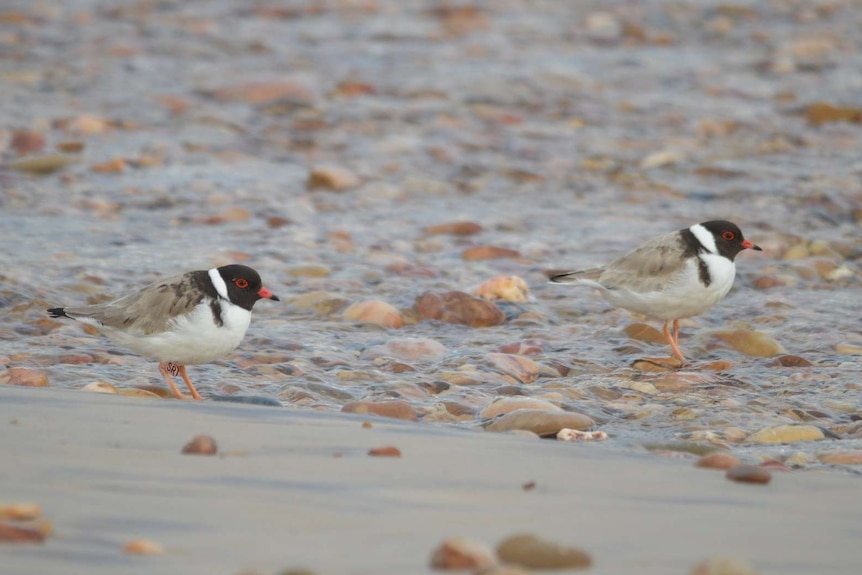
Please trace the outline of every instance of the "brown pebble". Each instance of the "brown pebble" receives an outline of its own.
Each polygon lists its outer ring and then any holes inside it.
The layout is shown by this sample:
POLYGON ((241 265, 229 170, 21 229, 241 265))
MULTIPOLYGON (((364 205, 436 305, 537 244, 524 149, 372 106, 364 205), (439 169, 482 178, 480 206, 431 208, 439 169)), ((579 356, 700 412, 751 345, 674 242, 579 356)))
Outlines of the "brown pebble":
POLYGON ((781 287, 787 284, 778 277, 772 276, 762 276, 753 280, 752 284, 755 289, 770 289, 776 287, 781 287))
POLYGON ((805 113, 808 123, 813 126, 819 126, 826 123, 837 122, 842 122, 859 123, 862 119, 862 109, 855 107, 843 107, 824 102, 816 102, 807 106, 805 113))
POLYGON ((497 555, 505 562, 520 565, 527 568, 540 569, 585 568, 593 564, 589 554, 578 548, 560 545, 528 534, 510 536, 500 543, 497 548, 497 555))
POLYGON ((372 423, 368 421, 364 421, 361 427, 364 429, 371 429, 372 427, 372 423))
POLYGON ((512 249, 493 246, 477 246, 466 249, 462 254, 463 260, 471 261, 508 258, 519 258, 521 254, 517 251, 512 249))
POLYGON ((486 327, 502 324, 506 319, 505 314, 493 303, 463 292, 451 291, 441 294, 426 292, 417 298, 415 307, 419 320, 438 320, 449 323, 462 324, 474 327, 486 327))
POLYGON ((217 453, 217 445, 215 440, 211 436, 205 435, 197 435, 182 448, 182 454, 209 455, 213 455, 217 453))
POLYGON ((521 486, 524 491, 530 491, 535 489, 537 485, 535 481, 528 481, 521 486))
POLYGON ((766 484, 770 482, 771 478, 771 473, 762 467, 753 465, 741 464, 727 470, 725 477, 730 480, 738 482, 760 484, 766 484))
POLYGON ((493 301, 505 301, 517 303, 522 303, 527 302, 530 296, 528 286, 525 280, 517 276, 497 276, 484 282, 474 291, 474 295, 486 300, 493 301))
POLYGON ((565 428, 581 430, 588 430, 595 426, 595 422, 588 416, 574 412, 558 412, 530 409, 519 409, 497 417, 484 428, 488 431, 499 432, 519 430, 530 431, 540 436, 554 436, 561 430, 565 428))
POLYGON ((731 558, 719 557, 704 560, 697 564, 689 571, 689 575, 758 575, 756 571, 749 565, 743 561, 731 558))
POLYGON ((79 153, 83 151, 85 147, 85 143, 81 141, 65 141, 57 144, 55 148, 59 151, 67 153, 79 153))
POLYGON ((43 372, 35 369, 20 367, 14 367, 0 373, 0 384, 6 384, 31 387, 47 387, 49 383, 48 375, 43 372))
POLYGON ((19 156, 41 151, 45 145, 45 138, 38 132, 30 130, 15 130, 12 133, 9 145, 19 156))
POLYGON ((477 542, 461 537, 452 537, 444 540, 433 552, 430 561, 430 566, 435 569, 446 570, 467 570, 480 571, 492 566, 496 563, 493 553, 485 546, 477 542))
POLYGON ((773 357, 782 353, 786 350, 773 338, 765 333, 757 331, 740 329, 740 330, 717 331, 714 335, 734 349, 752 357, 773 357))
POLYGON ((683 366, 683 362, 673 356, 666 358, 639 358, 632 362, 631 367, 639 371, 649 373, 658 373, 671 371, 679 369, 683 366))
POLYGON ((375 324, 383 327, 397 329, 403 327, 404 321, 400 312, 393 306, 387 302, 375 300, 368 300, 350 305, 342 314, 343 318, 350 321, 375 324))
POLYGON ((396 401, 383 401, 379 402, 369 401, 361 401, 351 402, 345 405, 341 411, 345 413, 370 414, 386 417, 411 421, 418 421, 418 415, 415 409, 407 401, 394 400, 396 401))
POLYGON ((43 532, 39 530, 14 526, 8 524, 0 523, 0 542, 23 543, 40 543, 45 540, 45 536, 43 532))
POLYGON ((862 450, 857 450, 855 451, 843 451, 823 453, 817 456, 820 462, 826 464, 849 465, 862 465, 862 450))
POLYGON ((740 464, 740 460, 736 457, 729 453, 721 451, 716 451, 701 456, 695 463, 696 467, 727 470, 740 464))
POLYGON ((385 446, 383 447, 373 448, 368 451, 368 456, 389 457, 394 457, 398 458, 401 457, 401 451, 397 447, 393 446, 385 446))
POLYGON ((126 161, 122 158, 113 158, 115 159, 92 165, 91 170, 98 173, 120 173, 126 170, 126 161))
POLYGON ((28 503, 16 503, 14 504, 0 504, 0 519, 7 519, 17 521, 28 521, 36 519, 42 515, 42 509, 38 504, 28 503))
POLYGON ((443 234, 459 236, 464 236, 473 235, 482 231, 482 226, 474 222, 464 221, 459 221, 429 226, 424 229, 424 233, 431 235, 439 235, 443 234))
POLYGON ((647 343, 662 345, 668 343, 662 332, 650 325, 642 323, 635 323, 627 326, 624 331, 630 338, 647 343))
POLYGON ((164 548, 158 543, 143 539, 135 539, 125 544, 122 549, 123 553, 134 555, 160 555, 164 554, 164 548))
POLYGON ((361 179, 351 171, 345 168, 334 166, 321 165, 313 167, 310 172, 306 185, 307 189, 311 190, 324 189, 336 191, 342 191, 357 187, 361 184, 361 179))
POLYGON ((794 355, 783 355, 778 357, 778 364, 784 367, 809 367, 813 364, 808 360, 802 357, 794 355))

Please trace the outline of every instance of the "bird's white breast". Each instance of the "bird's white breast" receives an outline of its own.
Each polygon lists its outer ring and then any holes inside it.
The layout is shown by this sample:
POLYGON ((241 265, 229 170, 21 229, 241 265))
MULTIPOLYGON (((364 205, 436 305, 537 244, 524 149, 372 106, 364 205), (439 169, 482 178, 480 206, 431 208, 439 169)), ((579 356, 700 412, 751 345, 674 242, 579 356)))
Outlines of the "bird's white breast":
POLYGON ((209 301, 200 302, 190 313, 175 319, 168 331, 149 335, 137 335, 117 330, 106 331, 106 334, 118 343, 143 356, 154 358, 161 362, 173 362, 180 365, 189 365, 207 363, 224 356, 234 350, 241 342, 250 324, 251 312, 220 299, 217 304, 221 306, 221 317, 224 325, 216 325, 209 301))

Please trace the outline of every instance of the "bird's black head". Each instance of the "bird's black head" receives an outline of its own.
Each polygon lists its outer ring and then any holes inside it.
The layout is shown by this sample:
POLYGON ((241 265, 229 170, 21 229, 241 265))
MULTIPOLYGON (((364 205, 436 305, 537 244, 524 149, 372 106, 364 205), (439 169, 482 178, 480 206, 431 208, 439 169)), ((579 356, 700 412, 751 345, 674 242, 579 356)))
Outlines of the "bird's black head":
MULTIPOLYGON (((714 240, 717 253, 733 261, 737 254, 744 249, 750 249, 761 251, 763 250, 751 241, 745 239, 741 231, 738 226, 731 222, 722 220, 714 220, 698 224, 709 232, 714 240)), ((709 246, 704 245, 707 250, 709 246)))
POLYGON ((229 300, 236 305, 250 311, 256 302, 261 299, 270 299, 279 302, 279 298, 262 285, 262 281, 258 273, 253 269, 247 266, 236 264, 232 264, 217 268, 219 274, 225 283, 229 300))

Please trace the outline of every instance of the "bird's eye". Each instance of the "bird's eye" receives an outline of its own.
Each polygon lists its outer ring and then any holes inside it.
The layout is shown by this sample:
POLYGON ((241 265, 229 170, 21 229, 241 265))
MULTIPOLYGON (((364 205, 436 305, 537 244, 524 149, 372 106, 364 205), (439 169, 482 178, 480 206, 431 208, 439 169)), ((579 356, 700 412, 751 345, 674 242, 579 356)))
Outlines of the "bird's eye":
POLYGON ((242 278, 238 278, 234 280, 235 285, 240 289, 244 289, 248 287, 249 283, 246 279, 242 278))
POLYGON ((736 236, 735 236, 734 232, 730 231, 726 231, 722 233, 722 238, 727 241, 732 241, 734 240, 736 236))

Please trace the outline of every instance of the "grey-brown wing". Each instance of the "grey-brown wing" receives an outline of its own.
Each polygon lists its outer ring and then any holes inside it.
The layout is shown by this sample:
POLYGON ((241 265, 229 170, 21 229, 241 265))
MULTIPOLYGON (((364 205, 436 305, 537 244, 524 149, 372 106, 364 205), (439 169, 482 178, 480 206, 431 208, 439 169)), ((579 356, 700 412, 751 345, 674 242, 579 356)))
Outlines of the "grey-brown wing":
POLYGON ((686 264, 684 257, 688 255, 678 232, 672 232, 658 237, 618 258, 603 268, 603 272, 597 281, 609 289, 625 288, 640 292, 658 291, 664 288, 682 271, 686 264))
POLYGON ((200 290, 192 289, 194 271, 186 274, 169 278, 155 283, 137 292, 111 302, 98 305, 74 308, 65 308, 65 314, 73 318, 87 318, 111 329, 117 329, 145 335, 166 331, 175 318, 191 312, 201 301, 204 295, 200 290))

